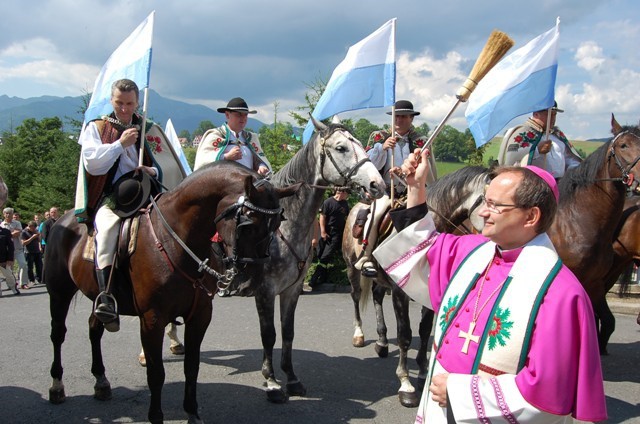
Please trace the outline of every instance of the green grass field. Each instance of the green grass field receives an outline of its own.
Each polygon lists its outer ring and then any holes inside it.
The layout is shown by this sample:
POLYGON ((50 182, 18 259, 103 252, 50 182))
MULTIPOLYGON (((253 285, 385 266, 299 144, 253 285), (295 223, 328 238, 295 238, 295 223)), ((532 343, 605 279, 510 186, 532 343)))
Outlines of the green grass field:
MULTIPOLYGON (((441 177, 466 166, 466 163, 436 162, 437 170, 437 175, 441 177)), ((584 152, 585 158, 603 144, 601 142, 583 141, 572 141, 572 143, 579 152, 584 152)), ((495 158, 498 156, 501 138, 500 136, 499 138, 495 138, 490 142, 485 151, 483 159, 485 167, 489 158, 495 158)))

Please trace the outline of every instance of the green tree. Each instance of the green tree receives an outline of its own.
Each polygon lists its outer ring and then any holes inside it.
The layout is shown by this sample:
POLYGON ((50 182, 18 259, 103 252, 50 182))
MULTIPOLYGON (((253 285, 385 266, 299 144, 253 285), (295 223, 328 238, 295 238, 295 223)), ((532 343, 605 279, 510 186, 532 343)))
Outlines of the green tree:
POLYGON ((363 118, 356 121, 353 127, 353 135, 365 145, 367 144, 369 137, 372 132, 380 130, 380 127, 363 118))
POLYGON ((200 122, 199 126, 193 131, 193 136, 194 138, 199 135, 203 135, 207 130, 215 128, 215 125, 209 120, 205 120, 200 122))
POLYGON ((297 152, 301 146, 301 141, 294 135, 293 126, 289 123, 283 123, 278 121, 278 109, 279 105, 277 101, 274 104, 274 119, 273 124, 269 126, 265 125, 259 131, 259 136, 261 145, 265 153, 271 164, 273 171, 276 172, 282 168, 293 156, 297 152))
POLYGON ((192 139, 190 134, 188 130, 184 129, 186 130, 182 130, 178 135, 179 138, 186 138, 190 144, 192 141, 192 139))
POLYGON ((469 156, 470 152, 468 148, 468 141, 463 133, 451 126, 445 124, 445 126, 436 138, 434 142, 434 151, 436 160, 447 162, 465 162, 469 156))
POLYGON ((419 126, 415 127, 416 132, 422 136, 428 136, 430 132, 430 127, 426 122, 424 123, 423 123, 419 126))
POLYGON ((63 122, 57 118, 45 118, 39 121, 32 118, 24 120, 14 134, 5 134, 3 138, 4 143, 0 148, 0 172, 9 187, 10 198, 8 203, 26 217, 55 205, 64 210, 73 207, 80 149, 75 136, 63 133, 63 122))

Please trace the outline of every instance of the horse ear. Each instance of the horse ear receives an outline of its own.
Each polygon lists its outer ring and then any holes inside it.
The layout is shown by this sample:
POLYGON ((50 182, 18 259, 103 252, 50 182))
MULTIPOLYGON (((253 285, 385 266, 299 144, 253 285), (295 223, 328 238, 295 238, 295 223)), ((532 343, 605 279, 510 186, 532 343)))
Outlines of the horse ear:
POLYGON ((312 114, 310 114, 310 118, 314 126, 318 132, 322 132, 327 130, 329 128, 323 123, 315 119, 312 114))
POLYGON ((611 129, 612 134, 615 135, 616 135, 622 131, 622 129, 621 125, 617 122, 613 113, 612 112, 611 124, 612 128, 611 129))
POLYGON ((277 191, 279 199, 289 197, 297 193, 304 183, 300 182, 286 187, 280 188, 276 188, 276 193, 277 191))
POLYGON ((244 184, 244 188, 245 196, 250 199, 255 197, 255 195, 257 191, 253 183, 253 176, 249 175, 245 177, 244 184))

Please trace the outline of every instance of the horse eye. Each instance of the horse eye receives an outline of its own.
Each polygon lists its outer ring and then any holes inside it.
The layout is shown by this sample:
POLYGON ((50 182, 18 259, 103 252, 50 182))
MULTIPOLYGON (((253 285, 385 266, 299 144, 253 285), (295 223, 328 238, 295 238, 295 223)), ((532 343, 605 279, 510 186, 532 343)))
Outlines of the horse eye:
POLYGON ((346 147, 342 146, 337 146, 335 150, 336 150, 341 153, 343 153, 347 151, 346 147))

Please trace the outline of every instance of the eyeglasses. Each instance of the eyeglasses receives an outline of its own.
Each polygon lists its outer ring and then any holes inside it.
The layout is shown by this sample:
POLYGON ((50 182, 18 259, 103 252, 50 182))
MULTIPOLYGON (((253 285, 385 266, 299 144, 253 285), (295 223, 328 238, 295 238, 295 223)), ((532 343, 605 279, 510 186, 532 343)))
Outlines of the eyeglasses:
POLYGON ((488 200, 486 199, 485 195, 481 195, 480 197, 481 201, 485 204, 487 209, 491 212, 499 214, 500 214, 506 211, 497 208, 504 207, 518 208, 520 207, 514 204, 505 204, 495 203, 494 201, 488 200))

